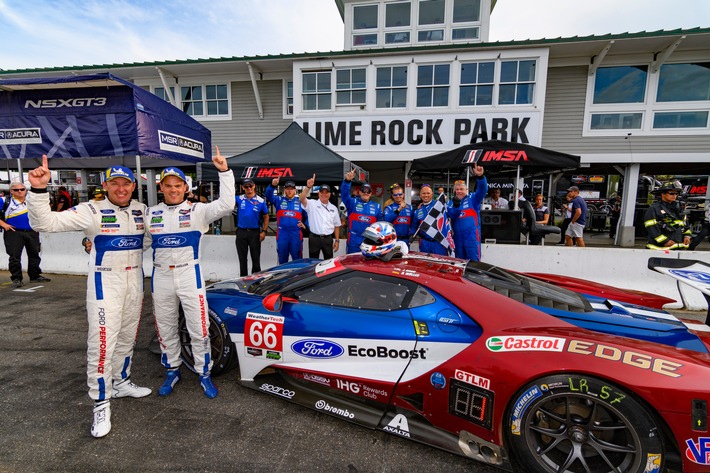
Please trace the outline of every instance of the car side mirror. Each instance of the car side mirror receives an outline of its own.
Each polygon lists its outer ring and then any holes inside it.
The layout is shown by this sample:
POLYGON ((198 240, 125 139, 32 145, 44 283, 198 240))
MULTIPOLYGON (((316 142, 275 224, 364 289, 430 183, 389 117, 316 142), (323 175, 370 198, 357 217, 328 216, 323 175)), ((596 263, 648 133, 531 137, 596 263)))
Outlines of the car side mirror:
POLYGON ((294 303, 299 301, 295 298, 285 297, 278 293, 274 293, 267 296, 262 300, 262 304, 268 311, 273 312, 280 312, 283 306, 283 302, 287 302, 294 303))

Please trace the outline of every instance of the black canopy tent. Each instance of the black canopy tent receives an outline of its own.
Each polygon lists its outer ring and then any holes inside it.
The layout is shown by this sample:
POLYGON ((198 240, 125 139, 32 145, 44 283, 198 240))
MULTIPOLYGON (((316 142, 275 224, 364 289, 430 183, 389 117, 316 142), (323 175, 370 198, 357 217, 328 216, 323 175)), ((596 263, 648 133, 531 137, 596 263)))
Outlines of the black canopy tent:
MULTIPOLYGON (((367 180, 367 172, 351 163, 316 140, 303 130, 298 123, 293 122, 279 135, 270 141, 254 149, 227 159, 229 166, 234 172, 238 183, 241 179, 250 178, 259 183, 266 183, 279 176, 282 182, 292 180, 299 184, 303 184, 315 174, 316 178, 316 185, 324 183, 339 184, 346 173, 353 169, 357 170, 357 181, 367 180)), ((201 163, 198 167, 197 180, 214 181, 218 180, 218 172, 212 165, 201 163)))

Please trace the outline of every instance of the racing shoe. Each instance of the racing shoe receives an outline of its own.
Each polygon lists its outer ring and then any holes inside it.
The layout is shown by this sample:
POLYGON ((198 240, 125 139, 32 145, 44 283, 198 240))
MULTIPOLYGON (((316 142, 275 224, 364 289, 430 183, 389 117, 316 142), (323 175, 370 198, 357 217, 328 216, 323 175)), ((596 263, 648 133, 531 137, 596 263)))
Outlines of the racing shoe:
POLYGON ((158 392, 159 396, 168 396, 172 392, 175 385, 179 382, 181 378, 181 374, 179 369, 174 369, 166 371, 166 378, 164 382, 160 388, 158 392))
POLYGON ((215 398, 217 396, 218 392, 217 388, 213 384, 209 375, 205 376, 200 376, 200 383, 204 391, 206 396, 211 399, 215 398))
POLYGON ((112 392, 112 397, 117 398, 127 397, 140 398, 150 395, 152 392, 151 388, 140 387, 130 381, 129 377, 117 383, 114 381, 112 392))
POLYGON ((91 429, 92 437, 99 438, 106 436, 111 431, 111 423, 110 419, 111 415, 110 405, 109 401, 96 402, 93 411, 93 423, 91 429))

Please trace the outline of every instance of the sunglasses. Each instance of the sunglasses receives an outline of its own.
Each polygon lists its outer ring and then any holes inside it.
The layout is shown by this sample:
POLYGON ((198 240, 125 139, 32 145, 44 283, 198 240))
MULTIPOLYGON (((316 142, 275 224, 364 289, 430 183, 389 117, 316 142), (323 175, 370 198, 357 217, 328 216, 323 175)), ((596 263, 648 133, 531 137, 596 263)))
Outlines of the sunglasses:
POLYGON ((256 187, 253 185, 243 185, 242 187, 246 189, 256 187))
POLYGON ((370 194, 373 192, 370 190, 361 190, 360 192, 364 194, 370 194))
POLYGON ((20 189, 11 189, 11 191, 16 192, 23 192, 27 190, 26 188, 22 188, 20 189))
POLYGON ((673 195, 677 196, 679 194, 676 192, 664 192, 664 193, 669 195, 673 195))
POLYGON ((403 196, 403 193, 393 193, 392 196, 394 197, 403 196))

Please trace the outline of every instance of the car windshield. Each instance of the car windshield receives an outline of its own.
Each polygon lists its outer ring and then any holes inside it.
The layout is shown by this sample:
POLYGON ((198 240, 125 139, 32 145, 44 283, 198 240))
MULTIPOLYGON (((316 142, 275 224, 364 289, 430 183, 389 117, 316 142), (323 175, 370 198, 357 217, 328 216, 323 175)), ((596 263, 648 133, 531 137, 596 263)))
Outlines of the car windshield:
POLYGON ((281 271, 276 271, 268 274, 263 278, 255 282, 248 287, 248 292, 260 295, 266 295, 275 292, 282 292, 285 286, 297 283, 314 275, 316 264, 296 269, 292 269, 281 271))
POLYGON ((588 300, 581 295, 572 291, 554 286, 548 283, 503 269, 486 263, 478 262, 468 262, 464 275, 466 279, 512 299, 528 304, 576 312, 587 312, 593 310, 588 300))

